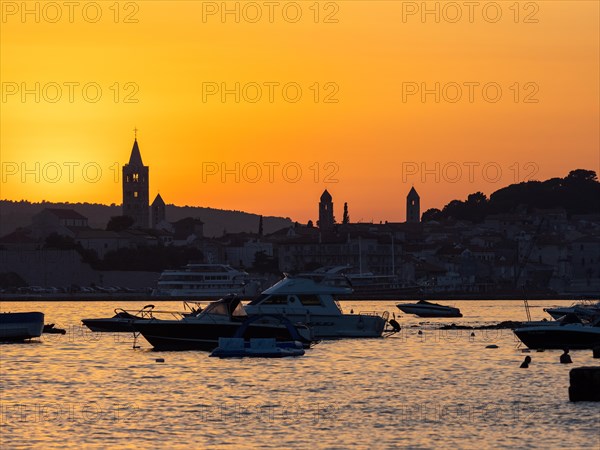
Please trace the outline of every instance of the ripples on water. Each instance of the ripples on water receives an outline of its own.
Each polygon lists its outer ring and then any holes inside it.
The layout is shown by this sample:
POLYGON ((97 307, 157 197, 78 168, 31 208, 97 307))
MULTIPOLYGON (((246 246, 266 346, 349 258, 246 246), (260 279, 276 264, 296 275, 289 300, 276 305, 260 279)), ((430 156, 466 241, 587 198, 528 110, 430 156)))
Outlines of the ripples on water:
MULTIPOLYGON (((518 369, 525 355, 517 347, 518 342, 510 330, 480 330, 471 338, 469 330, 443 331, 433 329, 441 323, 485 324, 505 320, 523 320, 525 315, 521 301, 468 301, 454 303, 463 310, 463 319, 421 319, 405 315, 398 319, 403 328, 402 333, 386 339, 324 341, 300 358, 270 359, 213 359, 203 352, 153 352, 141 337, 141 349, 133 350, 131 335, 89 333, 79 324, 82 317, 109 317, 116 306, 139 310, 141 302, 51 302, 46 304, 1 302, 2 311, 42 310, 47 321, 67 330, 67 335, 44 335, 40 343, 0 345, 1 380, 0 447, 8 449, 25 447, 74 448, 146 447, 151 448, 259 447, 264 448, 425 448, 448 447, 471 448, 509 447, 526 448, 600 448, 600 404, 588 402, 572 403, 568 402, 568 372, 573 367, 598 364, 589 351, 572 351, 573 365, 558 364, 560 351, 530 352, 533 361, 529 369, 518 369), (498 349, 485 349, 488 344, 498 344, 498 349)), ((345 311, 398 311, 393 302, 342 302, 345 311)), ((569 303, 557 301, 531 301, 533 320, 546 316, 541 307, 569 303)), ((166 302, 156 306, 160 309, 179 309, 180 303, 166 302)))

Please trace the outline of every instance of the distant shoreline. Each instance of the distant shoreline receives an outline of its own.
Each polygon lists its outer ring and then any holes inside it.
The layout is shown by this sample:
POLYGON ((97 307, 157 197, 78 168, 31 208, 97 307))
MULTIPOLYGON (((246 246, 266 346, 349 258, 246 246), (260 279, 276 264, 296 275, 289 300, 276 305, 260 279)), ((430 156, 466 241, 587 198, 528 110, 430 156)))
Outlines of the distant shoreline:
MULTIPOLYGON (((144 301, 150 303, 160 301, 174 301, 178 302, 185 301, 206 302, 217 300, 217 298, 187 297, 153 296, 146 294, 110 294, 96 293, 94 294, 4 294, 0 295, 0 301, 12 302, 67 301, 87 302, 102 301, 144 301)), ((432 295, 408 296, 380 296, 374 297, 362 296, 338 298, 342 301, 415 301, 423 299, 439 301, 474 301, 478 300, 489 301, 499 300, 514 301, 523 301, 525 297, 517 297, 513 294, 502 295, 468 294, 430 294, 432 295)), ((599 300, 599 295, 535 294, 528 294, 526 300, 599 300)), ((249 297, 242 297, 247 301, 253 299, 249 297)))

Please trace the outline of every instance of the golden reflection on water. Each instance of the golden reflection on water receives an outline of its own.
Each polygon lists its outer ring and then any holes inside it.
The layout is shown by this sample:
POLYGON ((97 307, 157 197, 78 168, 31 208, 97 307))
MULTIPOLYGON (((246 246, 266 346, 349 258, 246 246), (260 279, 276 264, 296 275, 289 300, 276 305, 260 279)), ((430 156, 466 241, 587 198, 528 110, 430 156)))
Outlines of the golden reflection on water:
MULTIPOLYGON (((345 311, 394 311, 403 331, 387 339, 323 341, 301 358, 269 359, 213 359, 203 352, 153 352, 141 337, 141 349, 133 350, 130 334, 90 333, 79 324, 82 317, 110 317, 115 306, 139 310, 141 302, 52 302, 44 304, 2 302, 1 311, 42 310, 46 315, 46 322, 68 330, 66 335, 44 335, 40 343, 0 345, 1 395, 1 448, 24 446, 51 448, 107 447, 186 448, 221 447, 414 448, 450 447, 471 448, 496 447, 591 448, 600 445, 597 431, 600 424, 600 406, 592 403, 569 403, 568 398, 568 371, 573 367, 598 364, 589 350, 572 352, 573 366, 558 364, 560 351, 531 352, 530 369, 518 368, 524 356, 511 330, 452 331, 434 330, 441 323, 490 323, 505 320, 525 320, 525 313, 521 301, 454 301, 465 317, 456 319, 421 319, 403 314, 389 302, 342 302, 345 311), (496 349, 484 348, 491 344, 499 345, 496 349)), ((570 303, 557 301, 531 301, 533 320, 545 317, 542 307, 570 303)), ((162 309, 180 309, 181 303, 165 302, 156 306, 162 309)))

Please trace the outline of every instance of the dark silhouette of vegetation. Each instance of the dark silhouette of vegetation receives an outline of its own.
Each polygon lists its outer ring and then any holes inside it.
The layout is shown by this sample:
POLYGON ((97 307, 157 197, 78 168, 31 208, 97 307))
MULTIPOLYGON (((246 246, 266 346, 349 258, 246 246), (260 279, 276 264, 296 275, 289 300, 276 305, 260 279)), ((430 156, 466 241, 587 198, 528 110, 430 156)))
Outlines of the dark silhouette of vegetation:
POLYGON ((530 181, 510 185, 494 192, 488 200, 483 193, 479 192, 469 195, 466 201, 454 200, 448 203, 442 210, 436 209, 429 209, 422 214, 422 221, 441 221, 449 219, 466 220, 476 223, 484 220, 489 214, 514 213, 519 208, 531 212, 536 209, 564 208, 569 216, 576 214, 600 214, 600 184, 594 171, 578 169, 572 171, 564 178, 554 178, 544 181, 530 181))
POLYGON ((133 226, 134 222, 135 222, 133 218, 129 216, 125 216, 121 215, 122 216, 115 216, 111 217, 107 224, 106 229, 108 231, 113 231, 118 232, 129 229, 133 226))
POLYGON ((344 203, 343 216, 342 223, 344 224, 348 224, 350 221, 348 210, 348 206, 347 202, 344 203))
POLYGON ((261 214, 259 221, 258 234, 259 236, 263 236, 263 217, 261 214))

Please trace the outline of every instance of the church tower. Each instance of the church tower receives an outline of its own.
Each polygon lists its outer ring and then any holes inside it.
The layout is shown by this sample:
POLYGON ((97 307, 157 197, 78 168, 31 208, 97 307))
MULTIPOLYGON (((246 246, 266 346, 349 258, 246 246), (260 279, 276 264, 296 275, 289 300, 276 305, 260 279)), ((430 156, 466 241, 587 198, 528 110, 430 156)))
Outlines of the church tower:
POLYGON ((151 212, 152 228, 157 229, 158 224, 166 219, 166 207, 164 202, 159 193, 157 195, 151 206, 151 212))
POLYGON ((134 218, 134 227, 145 228, 149 227, 149 167, 143 165, 142 159, 138 145, 137 138, 135 138, 129 161, 129 163, 123 166, 122 172, 123 178, 123 197, 122 214, 134 218))
POLYGON ((406 211, 406 223, 420 223, 420 198, 416 190, 412 187, 407 196, 406 211))
POLYGON ((320 230, 324 231, 332 229, 334 224, 334 218, 332 197, 326 189, 323 193, 320 198, 319 209, 319 215, 318 226, 320 230))

